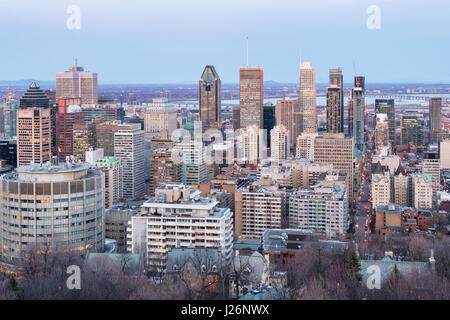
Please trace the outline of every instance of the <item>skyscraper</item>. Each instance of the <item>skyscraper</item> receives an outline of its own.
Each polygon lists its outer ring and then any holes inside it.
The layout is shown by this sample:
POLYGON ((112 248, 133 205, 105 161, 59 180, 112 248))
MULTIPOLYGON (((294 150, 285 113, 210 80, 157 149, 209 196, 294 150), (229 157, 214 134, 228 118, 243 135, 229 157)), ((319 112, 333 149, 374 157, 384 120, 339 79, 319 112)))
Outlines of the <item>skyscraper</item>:
POLYGON ((96 147, 96 123, 90 123, 86 124, 75 124, 73 127, 73 154, 77 162, 79 160, 85 163, 86 159, 86 151, 90 149, 90 148, 95 149, 96 147))
POLYGON ((100 123, 96 124, 96 129, 95 127, 96 135, 96 148, 100 148, 104 150, 104 157, 115 156, 114 149, 115 151, 114 136, 115 132, 117 132, 121 122, 119 121, 108 122, 100 123))
POLYGON ((344 133, 344 100, 343 81, 342 68, 337 68, 335 69, 330 69, 329 77, 330 81, 327 93, 327 132, 332 133, 344 133))
POLYGON ((300 132, 300 113, 298 101, 299 100, 295 99, 285 98, 281 100, 277 100, 277 103, 275 111, 276 122, 277 126, 284 126, 288 130, 289 140, 289 147, 294 146, 296 139, 300 132))
POLYGON ((239 129, 240 127, 240 106, 233 106, 232 109, 232 120, 233 130, 235 131, 239 129))
POLYGON ((302 123, 299 132, 300 134, 302 132, 313 133, 317 131, 316 124, 316 99, 315 76, 315 72, 310 62, 304 62, 300 67, 300 85, 299 102, 300 112, 302 123))
POLYGON ((58 111, 56 117, 57 117, 56 138, 57 148, 58 152, 58 156, 63 162, 67 156, 71 156, 74 155, 73 133, 73 129, 74 125, 82 124, 84 120, 84 115, 80 106, 80 98, 67 98, 58 100, 58 111))
POLYGON ((354 86, 352 90, 352 96, 349 102, 349 136, 353 138, 355 143, 355 147, 362 151, 364 144, 364 132, 365 124, 364 126, 365 112, 365 78, 362 76, 355 76, 354 81, 354 86))
POLYGON ((424 152, 422 168, 422 173, 425 175, 429 175, 431 179, 433 195, 433 198, 435 198, 437 193, 440 189, 440 181, 441 183, 440 174, 440 157, 439 152, 435 151, 428 151, 424 152))
POLYGON ((171 136, 174 130, 177 129, 177 110, 174 105, 168 103, 168 99, 164 98, 153 98, 152 103, 148 103, 146 109, 144 119, 144 129, 146 133, 150 133, 152 135, 160 134, 161 131, 166 130, 169 136, 171 136))
POLYGON ((32 163, 41 164, 50 160, 51 152, 51 112, 49 106, 49 100, 45 93, 40 88, 39 84, 33 82, 20 100, 20 108, 17 112, 17 165, 18 167, 32 163))
POLYGON ((221 81, 213 65, 207 65, 204 70, 199 81, 199 117, 202 124, 202 130, 205 131, 211 128, 216 128, 221 129, 221 81))
POLYGON ((98 84, 97 73, 89 72, 85 72, 82 67, 76 65, 69 68, 69 70, 62 73, 56 73, 56 99, 58 100, 62 98, 81 98, 81 105, 90 105, 98 103, 98 84))
POLYGON ((267 103, 263 105, 263 129, 267 131, 266 132, 268 135, 267 143, 267 147, 270 148, 271 144, 270 143, 270 132, 276 124, 275 109, 277 108, 271 103, 267 103))
POLYGON ((8 96, 4 97, 3 105, 4 127, 4 138, 9 139, 15 137, 17 133, 16 123, 17 109, 19 108, 20 104, 19 100, 17 100, 16 96, 10 92, 8 92, 8 96))
POLYGON ((263 100, 264 96, 263 91, 263 67, 245 67, 240 69, 240 127, 245 128, 248 126, 255 125, 262 129, 263 126, 263 100))
POLYGON ((341 114, 343 110, 340 107, 340 89, 337 87, 329 87, 327 91, 327 133, 343 133, 343 124, 341 121, 341 114))
POLYGON ((422 153, 424 148, 423 145, 423 134, 422 123, 417 118, 417 116, 407 115, 402 117, 401 126, 401 145, 407 145, 411 143, 416 147, 418 153, 422 153))
POLYGON ((383 113, 387 114, 387 118, 389 123, 389 140, 392 146, 396 145, 395 144, 395 131, 396 129, 395 114, 394 99, 376 99, 375 102, 375 112, 376 114, 383 113))
POLYGON ((429 101, 429 119, 430 119, 429 123, 430 141, 432 143, 438 143, 437 138, 437 132, 441 130, 441 118, 442 102, 442 98, 440 97, 431 97, 429 101))
POLYGON ((343 170, 347 175, 347 192, 349 200, 353 200, 353 158, 354 154, 353 143, 353 139, 345 138, 344 133, 334 134, 326 133, 321 137, 316 137, 314 141, 314 161, 318 163, 325 163, 332 164, 334 169, 343 170))
POLYGON ((122 125, 118 125, 118 130, 114 134, 114 157, 122 161, 123 167, 123 197, 126 199, 136 199, 143 196, 145 193, 145 173, 144 175, 145 157, 144 132, 141 129, 141 124, 124 124, 122 125))
POLYGON ((42 90, 37 82, 32 82, 29 87, 27 91, 25 92, 20 100, 20 108, 22 109, 33 108, 48 109, 50 104, 48 96, 42 90))

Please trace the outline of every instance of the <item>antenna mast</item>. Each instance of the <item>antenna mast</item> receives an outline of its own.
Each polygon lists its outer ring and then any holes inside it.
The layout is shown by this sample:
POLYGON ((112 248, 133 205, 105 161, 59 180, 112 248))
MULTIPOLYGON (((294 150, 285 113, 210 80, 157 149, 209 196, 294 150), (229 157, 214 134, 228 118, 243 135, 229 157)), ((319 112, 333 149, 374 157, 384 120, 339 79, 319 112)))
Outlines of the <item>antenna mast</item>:
POLYGON ((246 64, 247 68, 249 66, 248 59, 248 35, 246 38, 246 64))

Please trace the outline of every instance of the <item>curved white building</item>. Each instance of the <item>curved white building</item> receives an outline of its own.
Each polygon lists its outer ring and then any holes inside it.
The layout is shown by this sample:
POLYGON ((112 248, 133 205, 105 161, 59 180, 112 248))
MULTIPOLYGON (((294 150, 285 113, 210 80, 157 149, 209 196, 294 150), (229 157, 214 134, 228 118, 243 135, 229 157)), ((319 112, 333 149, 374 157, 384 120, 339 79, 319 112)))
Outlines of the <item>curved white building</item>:
POLYGON ((0 177, 0 208, 0 248, 3 260, 12 261, 21 260, 21 251, 33 245, 39 246, 39 243, 51 243, 63 248, 68 248, 78 250, 103 251, 104 241, 104 179, 101 171, 97 169, 91 169, 88 163, 67 163, 48 164, 35 164, 19 167, 14 172, 6 174, 0 177))

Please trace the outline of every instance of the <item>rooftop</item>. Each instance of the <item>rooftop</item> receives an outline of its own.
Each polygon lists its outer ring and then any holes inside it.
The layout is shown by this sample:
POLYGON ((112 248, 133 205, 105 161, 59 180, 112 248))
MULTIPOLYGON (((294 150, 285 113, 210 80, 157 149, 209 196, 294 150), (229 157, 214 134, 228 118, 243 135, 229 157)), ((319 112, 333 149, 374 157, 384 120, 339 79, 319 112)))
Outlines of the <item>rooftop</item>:
POLYGON ((403 208, 397 204, 389 203, 389 204, 381 206, 377 206, 376 209, 377 212, 380 211, 387 213, 390 213, 401 214, 403 210, 403 208))

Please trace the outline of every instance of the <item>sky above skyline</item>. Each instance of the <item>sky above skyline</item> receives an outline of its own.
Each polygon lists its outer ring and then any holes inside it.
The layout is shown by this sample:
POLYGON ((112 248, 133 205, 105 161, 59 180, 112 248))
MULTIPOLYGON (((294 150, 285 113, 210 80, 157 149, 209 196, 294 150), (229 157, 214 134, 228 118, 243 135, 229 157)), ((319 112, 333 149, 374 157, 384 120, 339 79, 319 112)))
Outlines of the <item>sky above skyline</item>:
POLYGON ((450 83, 449 41, 450 19, 450 0, 417 1, 395 0, 323 0, 307 1, 285 0, 72 0, 1 0, 0 7, 1 48, 0 53, 0 80, 34 79, 54 81, 55 73, 67 70, 77 57, 79 64, 89 71, 98 72, 99 83, 194 83, 199 79, 205 65, 213 63, 223 83, 239 83, 239 68, 246 65, 246 50, 245 37, 249 37, 249 66, 264 66, 264 80, 296 83, 299 77, 300 54, 303 61, 310 61, 315 69, 317 83, 328 82, 328 69, 336 67, 343 67, 344 82, 351 82, 354 75, 353 61, 358 74, 366 76, 366 82, 450 83), (369 29, 366 23, 370 15, 366 11, 371 4, 380 7, 380 29, 369 29), (72 4, 80 8, 80 29, 67 29, 67 21, 70 16, 66 9, 72 4))

